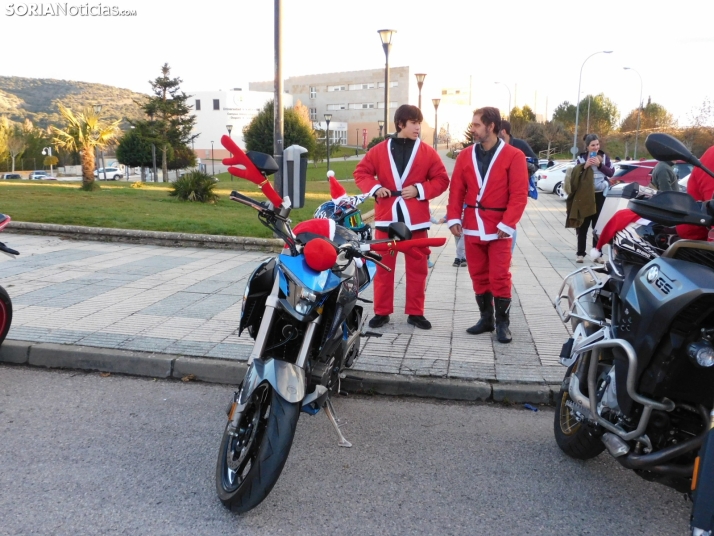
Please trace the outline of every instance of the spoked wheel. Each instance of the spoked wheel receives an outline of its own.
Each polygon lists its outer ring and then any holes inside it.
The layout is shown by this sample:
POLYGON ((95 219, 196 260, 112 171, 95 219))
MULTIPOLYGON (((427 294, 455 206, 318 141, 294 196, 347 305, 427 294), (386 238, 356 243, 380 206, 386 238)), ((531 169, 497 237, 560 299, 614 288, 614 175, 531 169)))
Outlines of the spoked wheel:
POLYGON ((554 193, 558 195, 560 197, 564 197, 565 195, 562 182, 560 182, 555 186, 554 191, 554 193))
POLYGON ((4 341, 9 331, 12 319, 12 304, 9 296, 4 288, 0 287, 0 345, 4 341))
POLYGON ((578 361, 575 362, 567 371, 556 401, 557 405, 554 420, 554 433, 556 442, 563 452, 573 458, 583 460, 595 457, 601 453, 605 447, 597 433, 595 427, 585 422, 581 415, 568 404, 571 399, 566 386, 574 368, 578 361))
POLYGON ((291 404, 278 395, 266 381, 255 389, 235 431, 231 436, 227 426, 221 442, 216 469, 216 482, 217 492, 224 505, 240 513, 245 512, 260 504, 270 492, 277 481, 287 459, 293 439, 299 414, 299 404, 291 404))

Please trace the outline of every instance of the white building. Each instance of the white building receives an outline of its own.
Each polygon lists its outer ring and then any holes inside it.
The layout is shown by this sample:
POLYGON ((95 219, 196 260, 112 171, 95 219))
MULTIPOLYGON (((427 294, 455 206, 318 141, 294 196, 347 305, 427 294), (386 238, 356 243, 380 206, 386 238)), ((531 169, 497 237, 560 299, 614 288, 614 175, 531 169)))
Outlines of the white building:
MULTIPOLYGON (((220 142, 221 136, 228 134, 227 126, 231 125, 231 137, 238 146, 245 149, 242 131, 267 103, 274 98, 274 93, 269 91, 250 91, 239 88, 228 90, 188 92, 194 96, 188 102, 194 106, 193 114, 197 117, 192 134, 199 134, 193 144, 194 151, 197 157, 203 160, 210 159, 213 144, 213 158, 218 159, 226 158, 230 156, 228 151, 224 149, 220 142)), ((283 107, 293 107, 293 99, 291 95, 283 94, 283 107)))

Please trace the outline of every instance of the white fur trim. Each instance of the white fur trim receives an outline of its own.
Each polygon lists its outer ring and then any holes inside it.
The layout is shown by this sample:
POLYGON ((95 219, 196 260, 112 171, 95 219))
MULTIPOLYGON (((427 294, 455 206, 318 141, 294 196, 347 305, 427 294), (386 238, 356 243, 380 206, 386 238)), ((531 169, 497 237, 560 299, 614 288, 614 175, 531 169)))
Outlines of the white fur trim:
POLYGON ((594 260, 602 256, 602 255, 601 251, 596 248, 592 248, 590 251, 590 256, 592 260, 594 260))
POLYGON ((497 229, 498 229, 506 233, 510 236, 512 236, 515 231, 516 230, 512 228, 502 223, 504 222, 499 222, 497 225, 497 229))
POLYGON ((417 197, 418 200, 426 200, 426 198, 423 186, 421 183, 416 183, 415 186, 420 194, 417 197))
POLYGON ((327 176, 328 178, 333 177, 335 176, 335 172, 333 170, 329 170, 328 172, 327 170, 327 176))
POLYGON ((460 225, 462 224, 462 220, 460 219, 451 219, 453 220, 449 220, 448 219, 447 224, 450 229, 453 225, 459 224, 460 225))
POLYGON ((377 190, 378 190, 383 187, 379 184, 377 184, 369 191, 367 195, 369 196, 373 196, 377 190))

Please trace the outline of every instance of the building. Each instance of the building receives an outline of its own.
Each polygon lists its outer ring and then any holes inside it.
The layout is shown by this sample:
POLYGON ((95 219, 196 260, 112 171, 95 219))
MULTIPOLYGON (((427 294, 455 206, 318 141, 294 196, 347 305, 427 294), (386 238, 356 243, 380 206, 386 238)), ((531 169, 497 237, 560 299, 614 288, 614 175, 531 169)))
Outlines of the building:
MULTIPOLYGON (((294 103, 300 102, 309 109, 310 117, 316 129, 326 129, 325 114, 331 114, 330 129, 331 142, 338 142, 344 145, 365 147, 372 138, 379 136, 380 131, 378 122, 384 119, 384 68, 377 69, 297 76, 284 79, 284 90, 291 95, 294 103)), ((403 104, 418 105, 418 89, 415 77, 410 74, 410 67, 390 67, 390 94, 389 113, 390 125, 381 133, 394 132, 393 117, 397 107, 403 104)), ((433 122, 427 119, 427 116, 433 117, 434 109, 430 99, 425 98, 422 107, 425 118, 422 124, 422 140, 433 140, 433 122)), ((273 91, 274 81, 250 82, 249 89, 256 92, 273 91)))
MULTIPOLYGON (((230 136, 240 148, 245 149, 245 145, 242 134, 243 129, 274 96, 273 91, 254 91, 236 88, 229 90, 207 91, 199 91, 191 92, 192 98, 188 103, 193 105, 193 114, 197 117, 192 134, 199 134, 193 144, 194 151, 197 157, 203 160, 212 158, 211 152, 213 149, 213 158, 218 159, 226 158, 230 156, 228 151, 224 149, 220 142, 221 135, 228 134, 228 126, 231 126, 230 136)), ((288 107, 293 105, 293 96, 285 94, 283 98, 283 106, 288 107)))

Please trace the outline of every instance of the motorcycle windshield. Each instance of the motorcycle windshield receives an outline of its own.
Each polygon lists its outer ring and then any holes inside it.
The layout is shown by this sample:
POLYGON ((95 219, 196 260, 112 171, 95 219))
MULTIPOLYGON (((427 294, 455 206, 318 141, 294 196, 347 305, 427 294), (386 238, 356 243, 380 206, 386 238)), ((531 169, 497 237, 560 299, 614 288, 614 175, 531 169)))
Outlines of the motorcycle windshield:
POLYGON ((293 257, 283 253, 279 257, 279 261, 299 282, 303 286, 315 292, 320 293, 327 292, 337 287, 341 281, 339 277, 334 274, 329 270, 318 272, 308 266, 303 255, 293 257))

